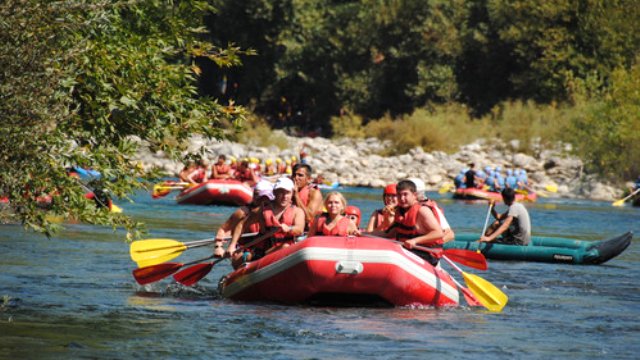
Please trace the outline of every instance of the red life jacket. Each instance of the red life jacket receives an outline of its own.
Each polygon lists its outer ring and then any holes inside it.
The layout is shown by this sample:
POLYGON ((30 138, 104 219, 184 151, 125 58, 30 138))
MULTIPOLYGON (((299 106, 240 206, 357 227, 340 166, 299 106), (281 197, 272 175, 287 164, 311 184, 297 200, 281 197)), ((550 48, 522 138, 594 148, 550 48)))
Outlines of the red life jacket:
POLYGON ((214 164, 215 169, 217 174, 220 175, 231 173, 230 172, 231 169, 229 165, 225 164, 217 165, 219 164, 214 164))
POLYGON ((329 229, 326 225, 326 222, 328 218, 328 214, 323 214, 318 218, 316 228, 319 234, 326 236, 348 236, 348 231, 349 225, 351 220, 346 217, 342 217, 333 228, 329 229))
POLYGON ((248 181, 252 181, 253 179, 253 177, 250 168, 249 170, 248 168, 243 171, 242 172, 238 171, 235 172, 235 176, 236 180, 243 182, 248 181))
MULTIPOLYGON (((396 239, 399 241, 405 241, 419 236, 424 234, 418 232, 416 228, 417 216, 422 206, 430 208, 437 220, 438 224, 440 224, 440 219, 438 214, 435 210, 436 205, 435 202, 429 202, 429 204, 425 203, 416 203, 407 210, 400 208, 397 209, 395 215, 394 222, 392 226, 396 228, 396 239)), ((442 245, 444 242, 442 238, 435 240, 435 244, 442 245)))
MULTIPOLYGON (((279 227, 283 224, 290 226, 294 226, 294 216, 295 212, 293 206, 289 206, 282 214, 280 220, 276 219, 272 206, 264 207, 263 215, 264 221, 264 227, 260 229, 261 234, 268 232, 271 228, 279 227)), ((272 246, 278 245, 284 243, 293 243, 294 237, 290 234, 279 231, 273 235, 273 241, 270 242, 272 246)))
POLYGON ((298 191, 298 195, 300 199, 305 206, 308 206, 310 194, 311 189, 318 189, 317 185, 313 184, 309 184, 298 191))
POLYGON ((381 226, 385 220, 385 217, 383 213, 383 209, 377 209, 374 214, 375 218, 375 222, 374 222, 376 230, 387 231, 390 227, 393 224, 390 224, 384 227, 381 227, 381 226))
POLYGON ((188 175, 190 176, 193 172, 197 172, 196 173, 192 178, 194 182, 198 183, 202 183, 204 180, 206 174, 206 170, 202 168, 198 168, 188 175))

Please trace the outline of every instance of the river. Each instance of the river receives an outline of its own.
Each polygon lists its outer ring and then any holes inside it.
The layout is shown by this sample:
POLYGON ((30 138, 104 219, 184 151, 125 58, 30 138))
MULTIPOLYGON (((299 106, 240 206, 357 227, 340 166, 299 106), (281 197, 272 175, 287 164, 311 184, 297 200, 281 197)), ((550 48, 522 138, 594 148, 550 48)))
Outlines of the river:
MULTIPOLYGON (((610 359, 636 359, 640 350, 640 281, 640 248, 637 240, 620 256, 598 266, 490 261, 489 270, 483 273, 471 270, 502 289, 511 298, 502 313, 490 313, 480 308, 340 308, 237 303, 219 298, 216 292, 217 280, 231 269, 228 262, 222 262, 194 288, 180 287, 168 280, 141 287, 130 276, 135 264, 130 260, 123 232, 84 224, 70 224, 54 240, 25 231, 18 225, 0 225, 0 359, 152 359, 268 358, 273 359, 422 359, 432 356, 461 359, 547 359, 551 358, 610 359)), ((538 203, 528 205, 535 235, 558 236, 590 240, 609 238, 630 230, 640 234, 640 208, 615 208, 606 202, 559 199, 540 199, 538 203)), ((153 201, 148 193, 139 192, 133 197, 134 203, 116 202, 137 220, 146 222, 150 232, 147 238, 169 238, 186 241, 208 238, 234 209, 229 207, 179 206, 169 197, 153 201)), ((439 200, 456 232, 481 232, 487 208, 486 204, 455 201, 435 193, 432 197, 439 200)), ((370 213, 382 203, 380 189, 347 188, 342 190, 351 203, 361 207, 365 225, 370 213)), ((208 255, 211 249, 192 249, 178 259, 186 261, 208 255)))

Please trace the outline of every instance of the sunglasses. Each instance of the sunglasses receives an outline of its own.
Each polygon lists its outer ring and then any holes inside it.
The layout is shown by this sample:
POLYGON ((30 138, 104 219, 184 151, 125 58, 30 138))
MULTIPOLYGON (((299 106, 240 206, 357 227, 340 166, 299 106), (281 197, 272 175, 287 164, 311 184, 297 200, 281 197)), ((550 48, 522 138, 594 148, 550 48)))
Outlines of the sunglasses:
POLYGON ((357 221, 358 220, 358 216, 354 215, 347 215, 346 217, 351 220, 357 221))
POLYGON ((302 173, 294 173, 294 176, 297 177, 306 177, 306 174, 302 173))

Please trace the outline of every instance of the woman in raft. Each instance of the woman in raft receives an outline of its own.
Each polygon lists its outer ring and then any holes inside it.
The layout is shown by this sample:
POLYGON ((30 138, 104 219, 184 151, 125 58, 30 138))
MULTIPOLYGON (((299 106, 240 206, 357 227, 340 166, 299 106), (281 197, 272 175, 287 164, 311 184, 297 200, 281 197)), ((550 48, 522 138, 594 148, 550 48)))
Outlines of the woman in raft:
POLYGON ((327 212, 317 216, 313 222, 309 231, 308 238, 316 235, 323 236, 341 236, 354 235, 359 236, 360 232, 355 223, 351 221, 348 217, 344 216, 344 211, 347 206, 347 202, 343 195, 337 192, 331 192, 326 197, 324 203, 327 212))
POLYGON ((375 230, 386 231, 390 227, 394 220, 396 208, 398 204, 398 200, 396 188, 396 183, 385 186, 383 194, 383 201, 385 206, 381 209, 378 209, 373 212, 367 227, 367 231, 371 232, 375 230))

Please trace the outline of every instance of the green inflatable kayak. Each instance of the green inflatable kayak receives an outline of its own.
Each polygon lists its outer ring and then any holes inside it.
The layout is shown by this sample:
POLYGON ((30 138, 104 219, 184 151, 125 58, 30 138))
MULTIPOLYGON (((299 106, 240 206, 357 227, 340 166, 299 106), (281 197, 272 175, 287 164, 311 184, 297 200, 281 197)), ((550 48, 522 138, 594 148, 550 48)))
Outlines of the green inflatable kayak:
POLYGON ((608 240, 596 241, 584 241, 564 238, 546 237, 533 237, 531 243, 527 246, 510 245, 489 243, 480 243, 476 241, 479 237, 472 234, 456 234, 455 240, 444 244, 444 249, 463 249, 475 251, 479 250, 487 259, 503 260, 526 261, 591 265, 604 263, 620 254, 630 245, 633 234, 628 232, 608 240))

